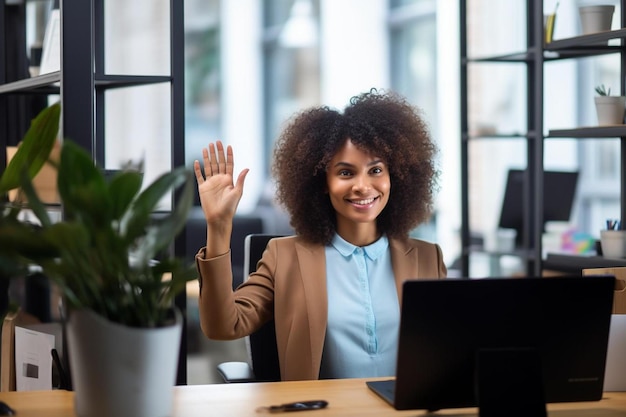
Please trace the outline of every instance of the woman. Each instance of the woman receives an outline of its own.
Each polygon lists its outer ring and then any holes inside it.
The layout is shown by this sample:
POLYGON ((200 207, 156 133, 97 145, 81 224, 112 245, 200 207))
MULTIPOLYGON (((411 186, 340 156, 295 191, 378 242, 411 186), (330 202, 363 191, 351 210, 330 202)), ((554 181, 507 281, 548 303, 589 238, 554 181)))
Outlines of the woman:
POLYGON ((343 113, 324 107, 310 109, 295 116, 283 132, 276 145, 273 169, 277 187, 277 199, 289 213, 295 236, 271 240, 255 272, 234 292, 231 286, 230 240, 233 218, 242 194, 248 169, 244 169, 233 183, 234 151, 218 142, 203 150, 204 176, 198 160, 194 164, 200 197, 207 224, 207 245, 198 252, 196 260, 200 278, 200 319, 203 332, 210 338, 228 340, 246 336, 274 318, 282 380, 385 376, 394 375, 402 282, 407 279, 445 278, 446 270, 439 245, 408 238, 409 231, 429 218, 437 174, 434 164, 436 148, 418 111, 397 95, 373 91, 353 98, 343 113))

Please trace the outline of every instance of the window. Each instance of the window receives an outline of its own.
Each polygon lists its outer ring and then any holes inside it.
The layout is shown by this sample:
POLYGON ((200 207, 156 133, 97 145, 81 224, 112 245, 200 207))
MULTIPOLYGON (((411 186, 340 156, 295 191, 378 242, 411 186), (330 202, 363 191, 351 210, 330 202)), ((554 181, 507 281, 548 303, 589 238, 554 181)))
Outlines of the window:
MULTIPOLYGON (((423 110, 426 120, 431 127, 432 138, 438 138, 437 123, 438 118, 437 109, 437 57, 436 2, 432 0, 393 0, 389 17, 389 23, 391 50, 391 82, 394 90, 404 95, 411 102, 423 110)), ((433 241, 438 241, 436 234, 436 213, 428 223, 421 225, 411 233, 413 236, 433 241)))
POLYGON ((185 127, 186 133, 185 141, 186 165, 190 167, 194 160, 199 158, 200 149, 205 146, 209 141, 221 138, 221 118, 222 112, 220 104, 221 95, 220 50, 220 29, 219 22, 220 4, 219 0, 187 0, 185 4, 185 93, 186 107, 185 111, 186 123, 185 127))
POLYGON ((276 140, 285 121, 297 111, 320 104, 319 31, 318 0, 266 0, 264 4, 264 26, 263 33, 264 67, 265 141, 267 167, 269 167, 274 141, 276 140))

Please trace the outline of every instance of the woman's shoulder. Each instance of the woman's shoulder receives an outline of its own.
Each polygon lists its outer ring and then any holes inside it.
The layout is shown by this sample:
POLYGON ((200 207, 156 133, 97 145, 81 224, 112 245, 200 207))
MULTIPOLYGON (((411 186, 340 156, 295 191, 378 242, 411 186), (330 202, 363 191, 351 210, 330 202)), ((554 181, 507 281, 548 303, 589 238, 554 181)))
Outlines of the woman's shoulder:
POLYGON ((276 236, 271 239, 268 243, 268 245, 275 245, 275 246, 283 249, 290 248, 294 248, 298 246, 308 248, 316 248, 323 247, 323 245, 312 243, 297 235, 286 235, 284 236, 276 236))
POLYGON ((414 248, 414 249, 437 250, 439 249, 439 245, 436 243, 426 241, 420 239, 407 237, 402 239, 398 238, 390 238, 389 240, 391 245, 399 246, 404 247, 408 250, 414 248))
POLYGON ((267 245, 272 244, 276 245, 285 246, 294 245, 297 240, 297 236, 295 235, 276 235, 270 238, 267 245))
POLYGON ((273 259, 275 264, 284 266, 295 265, 301 262, 309 262, 312 260, 319 260, 324 254, 324 246, 320 244, 315 244, 308 241, 299 236, 292 235, 286 236, 275 237, 270 240, 267 245, 268 259, 273 259))

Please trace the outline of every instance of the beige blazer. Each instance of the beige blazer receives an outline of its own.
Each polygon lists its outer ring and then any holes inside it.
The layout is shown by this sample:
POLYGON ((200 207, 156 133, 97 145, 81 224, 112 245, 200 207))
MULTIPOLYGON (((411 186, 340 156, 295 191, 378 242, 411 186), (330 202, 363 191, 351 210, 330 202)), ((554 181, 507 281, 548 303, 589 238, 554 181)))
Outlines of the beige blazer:
MULTIPOLYGON (((199 306, 201 327, 207 337, 219 340, 231 340, 249 335, 270 319, 274 318, 281 375, 282 380, 318 380, 327 323, 327 304, 325 250, 323 245, 309 243, 296 236, 271 239, 255 273, 235 291, 232 290, 232 273, 230 253, 212 259, 204 259, 204 247, 196 254, 196 262, 199 273, 200 287, 199 306)), ((390 239, 391 260, 400 301, 403 281, 409 279, 444 278, 447 272, 439 245, 413 239, 403 240, 390 239)))

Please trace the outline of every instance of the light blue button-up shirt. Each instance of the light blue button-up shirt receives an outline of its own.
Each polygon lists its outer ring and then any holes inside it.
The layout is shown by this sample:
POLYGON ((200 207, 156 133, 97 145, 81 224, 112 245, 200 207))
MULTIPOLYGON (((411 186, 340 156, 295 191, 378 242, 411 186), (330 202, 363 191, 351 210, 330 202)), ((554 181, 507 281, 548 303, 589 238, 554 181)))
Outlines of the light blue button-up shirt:
POLYGON ((328 300, 328 320, 320 374, 320 378, 341 378, 387 376, 395 375, 399 321, 399 304, 396 285, 392 269, 388 240, 386 235, 367 247, 356 247, 336 235, 325 250, 328 300))

